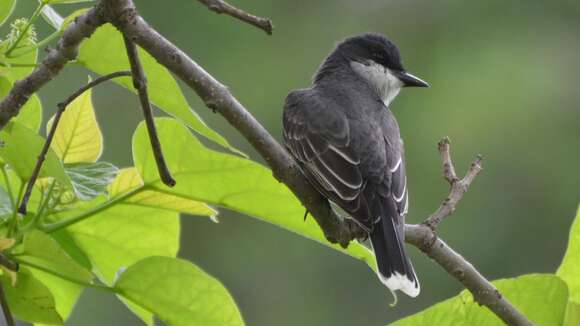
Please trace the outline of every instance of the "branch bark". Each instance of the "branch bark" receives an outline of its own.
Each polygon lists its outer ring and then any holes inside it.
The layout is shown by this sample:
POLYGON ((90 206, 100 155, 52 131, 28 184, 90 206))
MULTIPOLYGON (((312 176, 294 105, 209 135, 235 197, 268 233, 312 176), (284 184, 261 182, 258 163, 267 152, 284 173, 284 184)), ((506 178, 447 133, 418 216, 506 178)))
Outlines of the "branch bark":
MULTIPOLYGON (((134 7, 132 0, 101 0, 94 9, 83 15, 83 19, 102 17, 117 27, 124 35, 140 46, 194 90, 209 108, 219 113, 247 139, 266 161, 271 168, 276 179, 286 184, 313 216, 330 242, 346 246, 353 239, 366 237, 365 232, 350 220, 341 218, 331 210, 327 200, 318 193, 304 177, 296 163, 284 149, 230 92, 227 87, 218 81, 184 53, 147 24, 134 7)), ((447 272, 461 282, 474 295, 474 300, 487 307, 506 323, 512 325, 533 325, 507 300, 466 260, 454 251, 435 235, 434 230, 441 221, 452 213, 456 205, 481 168, 480 157, 476 160, 465 177, 461 181, 456 178, 449 151, 449 142, 444 140, 440 145, 444 166, 444 175, 451 184, 451 192, 440 208, 421 225, 407 225, 405 232, 406 241, 417 247, 443 267, 447 272)), ((46 82, 35 83, 35 89, 25 88, 17 84, 11 92, 12 97, 27 96, 19 102, 12 99, 6 99, 0 103, 0 128, 15 114, 13 108, 14 104, 22 106, 30 94, 46 82), (4 111, 12 112, 13 115, 6 115, 4 111), (2 123, 4 114, 7 119, 2 123)), ((74 25, 66 30, 77 29, 74 25)), ((37 70, 46 69, 44 64, 37 70)))
POLYGON ((201 3, 208 7, 211 11, 213 11, 218 14, 224 13, 235 18, 252 25, 264 31, 269 35, 271 35, 273 30, 273 24, 269 19, 256 16, 233 6, 230 4, 222 0, 197 0, 201 3))

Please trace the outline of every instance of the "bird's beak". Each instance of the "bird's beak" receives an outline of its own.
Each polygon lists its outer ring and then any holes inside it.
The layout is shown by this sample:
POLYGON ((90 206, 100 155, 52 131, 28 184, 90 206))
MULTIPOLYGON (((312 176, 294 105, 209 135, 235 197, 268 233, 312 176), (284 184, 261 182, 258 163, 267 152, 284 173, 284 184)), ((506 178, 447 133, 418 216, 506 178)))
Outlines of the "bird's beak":
POLYGON ((429 84, 425 81, 409 73, 404 71, 401 71, 396 73, 396 75, 401 82, 403 83, 403 87, 429 87, 429 84))

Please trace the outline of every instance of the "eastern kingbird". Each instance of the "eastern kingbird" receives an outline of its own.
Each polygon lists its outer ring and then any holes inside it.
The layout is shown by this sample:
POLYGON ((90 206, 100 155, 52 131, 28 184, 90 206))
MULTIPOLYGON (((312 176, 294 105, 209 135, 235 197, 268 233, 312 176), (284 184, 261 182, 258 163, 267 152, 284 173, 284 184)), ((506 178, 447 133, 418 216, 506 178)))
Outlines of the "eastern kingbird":
POLYGON ((285 101, 283 120, 283 134, 286 147, 302 167, 307 178, 320 193, 347 212, 369 235, 377 263, 379 279, 392 291, 400 290, 411 297, 418 296, 420 289, 419 283, 404 246, 404 222, 408 209, 408 195, 403 144, 397 122, 390 108, 391 103, 402 87, 428 87, 427 83, 409 73, 403 68, 398 48, 391 41, 379 34, 369 33, 348 38, 337 45, 324 61, 316 73, 311 87, 290 92, 285 101))

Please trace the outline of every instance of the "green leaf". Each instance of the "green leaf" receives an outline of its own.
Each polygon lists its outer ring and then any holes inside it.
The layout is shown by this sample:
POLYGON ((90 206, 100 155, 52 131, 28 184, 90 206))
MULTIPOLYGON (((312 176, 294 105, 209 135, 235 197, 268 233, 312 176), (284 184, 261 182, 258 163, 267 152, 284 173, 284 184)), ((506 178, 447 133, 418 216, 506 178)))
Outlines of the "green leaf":
MULTIPOLYGON (((26 127, 16 122, 12 121, 0 132, 0 139, 4 142, 4 146, 0 146, 0 157, 13 168, 22 180, 29 180, 37 160, 45 141, 44 139, 26 127)), ((40 177, 53 177, 65 185, 70 185, 70 181, 66 175, 63 167, 60 161, 54 152, 49 149, 46 158, 40 171, 40 177)))
MULTIPOLYGON (((148 88, 151 101, 162 110, 176 118, 203 136, 225 147, 235 151, 221 135, 207 126, 194 110, 190 108, 178 85, 170 73, 145 51, 139 49, 139 53, 143 67, 148 78, 148 88)), ((89 39, 82 43, 77 61, 88 69, 102 75, 121 70, 129 70, 129 65, 122 36, 112 25, 108 24, 99 28, 89 39)), ((130 90, 135 92, 130 78, 115 78, 115 82, 130 90)))
MULTIPOLYGON (((42 108, 41 103, 37 95, 33 94, 26 103, 20 110, 19 114, 11 120, 20 123, 34 131, 38 132, 41 124, 42 116, 42 108)), ((9 92, 13 85, 13 82, 4 76, 0 76, 0 98, 4 98, 9 92)))
POLYGON ((16 4, 16 0, 3 0, 0 4, 0 26, 4 24, 4 23, 9 17, 12 13, 14 9, 16 4))
MULTIPOLYGON (((514 278, 495 281, 493 283, 498 289, 513 305, 536 325, 550 326, 562 325, 568 298, 568 290, 566 285, 558 276, 546 274, 530 274, 514 278)), ((449 325, 491 326, 504 324, 499 318, 486 308, 475 302, 470 292, 464 290, 457 296, 437 304, 419 313, 395 322, 393 326, 430 325, 442 326, 449 325)))
POLYGON ((202 145, 189 131, 173 119, 161 118, 156 120, 159 135, 170 170, 177 181, 176 187, 168 188, 160 181, 144 123, 139 125, 133 138, 134 163, 146 185, 158 191, 177 196, 220 206, 247 214, 291 231, 362 260, 374 268, 375 262, 372 254, 364 246, 353 242, 346 250, 337 245, 329 244, 314 219, 303 220, 304 208, 287 187, 273 178, 271 170, 250 160, 239 157, 210 150, 202 145))
MULTIPOLYGON (((60 158, 66 163, 89 162, 96 162, 102 153, 103 145, 103 139, 101 131, 95 116, 91 98, 92 91, 89 89, 82 94, 66 107, 55 133, 51 147, 60 158)), ((52 126, 53 118, 47 123, 47 131, 52 126)))
POLYGON ((135 168, 126 168, 121 170, 114 181, 109 187, 109 195, 113 197, 122 195, 130 191, 135 193, 123 201, 123 203, 146 207, 164 209, 182 213, 203 216, 217 216, 217 211, 209 207, 204 203, 186 198, 180 196, 151 189, 144 184, 135 168))
POLYGON ((135 264, 122 273, 115 285, 121 295, 151 311, 169 326, 192 325, 244 325, 243 321, 233 299, 220 282, 203 271, 198 267, 188 261, 163 257, 149 257, 135 264))
POLYGON ((92 270, 92 266, 90 261, 84 252, 78 246, 75 241, 72 237, 67 230, 61 230, 58 232, 54 232, 50 234, 52 238, 56 240, 64 251, 74 260, 81 266, 88 270, 92 270))
POLYGON ((61 275, 84 282, 89 283, 93 278, 90 272, 77 263, 60 247, 59 243, 48 235, 42 232, 36 230, 32 230, 24 237, 24 247, 23 251, 19 256, 19 260, 27 262, 44 267, 61 275))
MULTIPOLYGON (((106 284, 112 284, 118 272, 144 258, 153 255, 175 257, 179 248, 179 234, 180 230, 178 214, 174 212, 137 206, 129 204, 118 203, 85 220, 57 233, 68 232, 74 240, 74 242, 88 258, 95 274, 106 284)), ((122 299, 126 305, 148 325, 153 325, 152 314, 122 299)), ((100 196, 96 203, 104 203, 105 199, 100 196)), ((71 217, 64 214, 59 218, 64 219, 71 217)), ((76 211, 68 213, 74 215, 76 211)), ((87 204, 96 205, 92 202, 87 204)))
POLYGON ((117 167, 110 163, 104 162, 97 162, 95 163, 83 163, 65 164, 65 171, 71 180, 76 196, 80 199, 86 201, 90 200, 105 192, 107 190, 107 186, 114 180, 119 170, 117 167))
POLYGON ((578 302, 580 302, 580 231, 580 206, 579 208, 571 228, 567 250, 562 262, 558 269, 556 274, 564 280, 568 284, 571 300, 578 302))
POLYGON ((31 274, 46 286, 53 296, 55 303, 56 310, 63 320, 67 319, 71 313, 84 288, 81 286, 70 282, 58 277, 39 270, 31 269, 31 274))
MULTIPOLYGON (((146 257, 153 255, 167 256, 174 257, 177 253, 179 246, 179 218, 177 213, 155 209, 122 204, 117 204, 100 212, 81 222, 73 225, 66 229, 75 241, 78 247, 82 249, 92 264, 94 273, 105 283, 111 285, 119 268, 125 268, 146 257)), ((106 202, 101 195, 95 202, 100 203, 106 202)), ((67 218, 66 214, 62 214, 60 218, 67 218)), ((78 213, 76 210, 68 213, 73 214, 78 213)))
POLYGON ((24 321, 58 325, 62 325, 62 319, 56 311, 54 298, 49 289, 33 276, 29 270, 25 268, 21 268, 18 273, 18 279, 15 287, 12 286, 10 279, 6 275, 2 275, 1 280, 11 311, 15 316, 24 321))
POLYGON ((563 325, 566 326, 575 326, 580 325, 580 303, 570 300, 567 306, 565 319, 563 325))

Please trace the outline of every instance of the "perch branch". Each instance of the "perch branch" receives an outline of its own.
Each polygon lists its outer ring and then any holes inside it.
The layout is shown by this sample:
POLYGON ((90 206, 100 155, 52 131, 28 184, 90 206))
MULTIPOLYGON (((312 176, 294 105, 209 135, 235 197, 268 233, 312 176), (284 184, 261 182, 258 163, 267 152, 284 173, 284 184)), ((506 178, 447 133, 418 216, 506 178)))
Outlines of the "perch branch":
POLYGON ((137 90, 139 97, 153 153, 161 180, 164 184, 170 187, 175 186, 176 182, 172 176, 168 168, 163 153, 154 120, 152 108, 149 99, 147 87, 147 81, 145 73, 140 61, 137 48, 133 42, 124 34, 124 41, 128 58, 130 63, 133 79, 133 87, 137 90))
POLYGON ((64 101, 57 104, 57 108, 51 128, 40 153, 28 183, 20 205, 18 209, 18 213, 25 215, 27 211, 27 205, 34 185, 39 175, 42 165, 44 162, 57 128, 59 122, 67 106, 75 100, 79 96, 89 89, 113 78, 124 76, 131 76, 131 72, 127 71, 120 71, 102 76, 88 83, 77 90, 66 99, 64 101))
POLYGON ((444 200, 439 208, 422 223, 435 231, 440 222, 455 211, 456 206, 463 196, 475 178, 480 172, 482 169, 481 162, 483 158, 481 155, 477 155, 476 159, 472 162, 466 174, 463 179, 459 179, 456 174, 450 153, 450 142, 449 138, 445 137, 438 144, 438 148, 441 156, 443 167, 443 173, 445 180, 451 185, 451 192, 444 200))
MULTIPOLYGON (((219 113, 249 141, 272 169, 275 178, 286 184, 313 216, 329 241, 346 246, 353 239, 364 237, 366 233, 352 222, 341 218, 332 211, 327 201, 306 180, 295 162, 267 131, 232 94, 229 90, 184 53, 147 24, 136 10, 131 0, 102 0, 95 6, 100 15, 113 24, 134 42, 152 55, 158 62, 166 67, 195 91, 209 108, 219 113)), ((431 228, 423 225, 406 225, 406 241, 418 247, 464 285, 473 295, 476 301, 487 307, 505 322, 511 325, 533 325, 512 305, 468 262, 439 239, 431 228)), ((27 100, 27 96, 19 102, 5 99, 0 105, 0 119, 3 115, 6 120, 0 120, 3 124, 17 113, 17 109, 12 109, 14 105, 21 105, 27 100), (12 115, 5 115, 4 111, 14 112, 12 115)), ((11 91, 12 97, 30 94, 44 83, 40 83, 32 91, 17 85, 11 91)), ((466 183, 470 183, 477 173, 468 174, 466 183)), ((452 175, 452 165, 448 165, 448 175, 452 175)), ((446 216, 450 214, 450 210, 440 214, 446 216)))
POLYGON ((55 48, 49 50, 48 54, 39 66, 28 76, 25 79, 15 82, 14 86, 7 95, 0 103, 0 130, 7 124, 9 120, 18 114, 21 108, 27 101, 30 96, 37 91, 45 84, 54 78, 62 69, 67 62, 76 59, 79 44, 83 39, 92 35, 96 28, 104 23, 95 7, 84 14, 76 18, 74 22, 67 27, 55 48))
POLYGON ((15 322, 10 310, 2 284, 0 282, 0 306, 1 306, 5 322, 6 322, 7 326, 15 326, 15 322))
POLYGON ((269 35, 272 35, 273 25, 270 19, 259 17, 249 13, 237 8, 222 0, 197 0, 201 3, 208 7, 211 11, 213 11, 218 14, 224 13, 263 30, 269 35))

